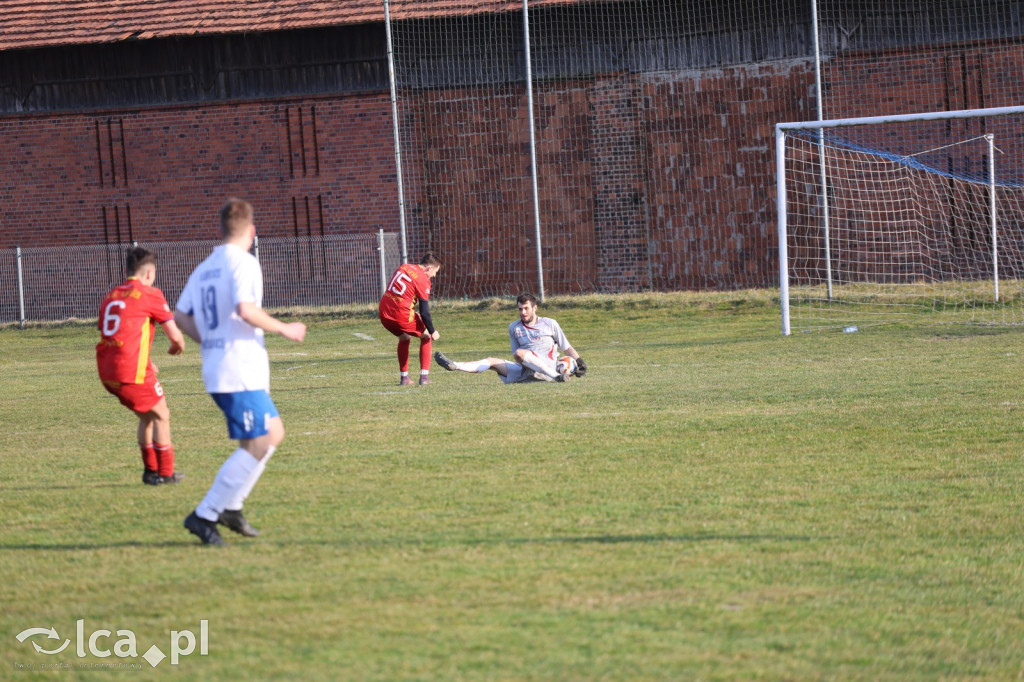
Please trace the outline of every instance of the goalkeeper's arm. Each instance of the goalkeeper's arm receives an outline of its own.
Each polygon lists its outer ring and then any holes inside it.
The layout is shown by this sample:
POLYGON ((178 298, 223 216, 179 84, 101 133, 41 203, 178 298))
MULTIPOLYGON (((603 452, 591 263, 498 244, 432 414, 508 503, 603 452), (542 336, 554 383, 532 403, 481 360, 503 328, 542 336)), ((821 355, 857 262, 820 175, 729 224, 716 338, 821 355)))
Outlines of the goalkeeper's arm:
POLYGON ((574 348, 570 346, 563 351, 568 355, 576 360, 577 368, 575 375, 578 377, 583 377, 586 373, 587 369, 587 365, 574 348))

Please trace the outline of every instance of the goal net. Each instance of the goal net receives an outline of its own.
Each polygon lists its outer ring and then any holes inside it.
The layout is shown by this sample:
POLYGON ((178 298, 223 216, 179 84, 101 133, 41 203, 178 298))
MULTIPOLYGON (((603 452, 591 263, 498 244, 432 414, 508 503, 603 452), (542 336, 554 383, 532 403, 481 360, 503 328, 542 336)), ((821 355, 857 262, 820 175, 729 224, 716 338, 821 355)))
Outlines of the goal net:
POLYGON ((780 278, 784 333, 869 326, 893 322, 947 324, 1024 324, 1024 190, 1021 161, 1024 106, 996 109, 782 124, 776 126, 780 278))

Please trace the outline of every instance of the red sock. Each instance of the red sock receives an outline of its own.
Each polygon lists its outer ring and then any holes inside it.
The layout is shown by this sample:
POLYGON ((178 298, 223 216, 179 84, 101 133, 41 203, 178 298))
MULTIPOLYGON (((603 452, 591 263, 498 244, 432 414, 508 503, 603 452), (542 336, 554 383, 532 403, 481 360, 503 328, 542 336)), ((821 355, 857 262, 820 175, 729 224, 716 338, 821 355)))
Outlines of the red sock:
POLYGON ((158 462, 158 471, 161 476, 171 476, 174 472, 174 449, 172 444, 154 444, 153 448, 155 451, 158 462))
POLYGON ((408 372, 410 349, 410 339, 400 339, 398 342, 398 346, 397 350, 399 363, 401 372, 408 372))
POLYGON ((139 445, 144 466, 147 471, 158 471, 158 458, 152 443, 140 444, 139 445))
POLYGON ((419 353, 419 357, 421 370, 429 370, 431 361, 432 340, 429 336, 427 339, 421 341, 419 353))

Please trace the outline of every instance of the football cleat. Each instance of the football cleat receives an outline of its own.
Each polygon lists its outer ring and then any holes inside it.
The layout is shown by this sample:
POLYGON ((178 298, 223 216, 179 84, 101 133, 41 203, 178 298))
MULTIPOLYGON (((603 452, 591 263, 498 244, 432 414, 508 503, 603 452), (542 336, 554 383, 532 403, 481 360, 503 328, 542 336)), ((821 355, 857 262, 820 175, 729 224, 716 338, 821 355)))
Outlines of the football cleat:
POLYGON ((218 523, 225 526, 235 532, 246 537, 258 537, 260 533, 258 530, 251 526, 240 510, 225 510, 220 513, 218 523))
POLYGON ((174 484, 178 483, 184 479, 185 475, 179 472, 175 472, 169 476, 160 476, 161 482, 163 484, 174 484))
POLYGON ((422 374, 419 380, 419 385, 427 385, 432 383, 428 376, 424 376, 422 374))
POLYGON ((401 377, 399 384, 401 386, 407 385, 411 385, 413 384, 412 379, 408 376, 406 375, 401 377))
POLYGON ((145 469, 142 478, 142 482, 147 485, 157 486, 163 484, 163 477, 157 471, 145 469))
POLYGON ((434 353, 434 358, 437 364, 447 371, 451 371, 455 370, 455 363, 439 351, 434 353))
POLYGON ((185 519, 183 525, 189 531, 200 539, 204 545, 215 545, 220 546, 228 544, 220 536, 216 523, 200 518, 193 510, 185 519))

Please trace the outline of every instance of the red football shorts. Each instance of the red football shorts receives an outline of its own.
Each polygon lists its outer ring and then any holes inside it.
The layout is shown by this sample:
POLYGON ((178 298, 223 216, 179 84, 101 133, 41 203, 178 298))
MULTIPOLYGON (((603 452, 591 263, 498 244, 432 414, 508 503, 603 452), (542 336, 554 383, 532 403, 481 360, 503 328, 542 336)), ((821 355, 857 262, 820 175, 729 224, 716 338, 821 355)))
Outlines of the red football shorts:
POLYGON ((143 384, 121 384, 117 382, 104 381, 103 384, 107 391, 114 395, 125 407, 136 412, 145 413, 153 409, 164 396, 164 392, 153 370, 149 367, 143 384))
POLYGON ((399 321, 386 317, 382 314, 379 314, 379 319, 384 327, 395 336, 399 336, 404 333, 414 337, 418 337, 427 329, 419 315, 416 313, 411 321, 407 320, 399 321))

